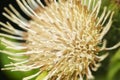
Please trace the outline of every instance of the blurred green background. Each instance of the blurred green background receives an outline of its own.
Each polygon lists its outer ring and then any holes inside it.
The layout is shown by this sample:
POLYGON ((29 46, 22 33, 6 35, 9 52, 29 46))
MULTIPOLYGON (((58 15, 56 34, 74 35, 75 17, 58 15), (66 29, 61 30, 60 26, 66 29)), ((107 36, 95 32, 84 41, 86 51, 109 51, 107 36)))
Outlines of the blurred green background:
MULTIPOLYGON (((109 56, 103 61, 102 62, 102 66, 97 70, 99 71, 93 72, 92 72, 95 77, 95 80, 120 80, 120 47, 114 50, 108 51, 109 52, 109 56)), ((113 23, 111 28, 110 30, 104 38, 107 39, 108 45, 107 43, 107 47, 110 47, 114 45, 119 42, 120 42, 120 0, 102 0, 102 4, 101 11, 102 11, 104 6, 107 6, 109 10, 111 10, 115 12, 113 19, 113 23)), ((23 77, 30 75, 36 72, 38 70, 33 70, 35 71, 23 72, 17 72, 5 71, 1 71, 0 74, 0 80, 22 80, 23 77)), ((15 6, 17 6, 16 2, 14 1, 16 0, 0 0, 0 21, 3 21, 4 22, 8 20, 1 15, 1 14, 3 11, 3 7, 7 6, 10 3, 14 5, 15 6)), ((10 61, 7 57, 7 55, 0 53, 0 68, 5 67, 2 65, 9 63, 10 61)), ((2 45, 0 41, 0 50, 5 49, 5 46, 2 45)), ((101 53, 103 54, 107 52, 105 51, 103 52, 101 53)))

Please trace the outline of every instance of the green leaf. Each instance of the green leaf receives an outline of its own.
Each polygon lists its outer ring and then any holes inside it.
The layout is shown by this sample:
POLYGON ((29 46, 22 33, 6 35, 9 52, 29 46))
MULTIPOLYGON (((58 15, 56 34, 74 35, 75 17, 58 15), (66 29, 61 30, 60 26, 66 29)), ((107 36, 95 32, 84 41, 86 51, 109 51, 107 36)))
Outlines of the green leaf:
POLYGON ((120 70, 120 48, 116 53, 111 59, 111 62, 109 67, 109 71, 107 76, 107 80, 114 80, 115 77, 117 72, 120 70))
POLYGON ((111 59, 111 64, 112 64, 117 61, 120 60, 120 48, 111 59))
POLYGON ((38 80, 43 80, 48 73, 48 71, 44 71, 35 79, 38 80))
POLYGON ((6 49, 5 48, 5 47, 2 43, 0 39, 0 50, 6 49))
POLYGON ((108 77, 108 79, 106 80, 114 80, 114 78, 116 74, 120 69, 120 62, 118 62, 112 66, 111 67, 109 70, 108 77))

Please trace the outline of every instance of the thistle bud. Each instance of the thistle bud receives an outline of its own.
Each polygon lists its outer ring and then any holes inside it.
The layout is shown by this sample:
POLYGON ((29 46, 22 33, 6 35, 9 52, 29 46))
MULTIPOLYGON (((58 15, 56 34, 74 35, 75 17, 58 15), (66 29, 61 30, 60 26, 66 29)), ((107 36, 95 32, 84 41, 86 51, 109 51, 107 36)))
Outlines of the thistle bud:
POLYGON ((6 12, 2 14, 20 27, 26 31, 26 32, 13 28, 13 27, 8 21, 5 25, 5 23, 0 22, 0 26, 4 26, 0 29, 10 34, 8 34, 0 33, 2 43, 7 47, 5 48, 16 50, 22 50, 22 52, 13 52, 5 50, 0 50, 0 52, 4 53, 9 55, 9 59, 16 61, 9 64, 5 65, 6 67, 2 69, 4 70, 21 71, 28 71, 36 69, 40 69, 37 73, 23 79, 24 80, 28 80, 37 76, 41 74, 42 72, 46 71, 49 73, 45 76, 44 80, 83 80, 84 76, 85 76, 87 80, 93 79, 92 75, 91 70, 96 71, 100 65, 100 61, 104 59, 107 55, 107 54, 100 56, 98 56, 100 51, 106 50, 110 50, 120 46, 120 43, 110 48, 106 48, 106 41, 103 42, 103 38, 109 30, 111 26, 112 22, 112 19, 114 12, 110 11, 109 12, 105 6, 104 10, 100 16, 98 16, 101 6, 101 0, 58 0, 60 1, 54 0, 45 0, 45 5, 39 0, 16 0, 19 6, 24 13, 32 19, 28 20, 23 16, 11 5, 8 7, 11 9, 5 8, 6 12), (24 43, 12 41, 7 38, 18 40, 25 40, 25 42, 24 43), (97 46, 102 43, 103 43, 103 46, 97 46), (20 36, 15 36, 15 35, 19 35, 20 36))

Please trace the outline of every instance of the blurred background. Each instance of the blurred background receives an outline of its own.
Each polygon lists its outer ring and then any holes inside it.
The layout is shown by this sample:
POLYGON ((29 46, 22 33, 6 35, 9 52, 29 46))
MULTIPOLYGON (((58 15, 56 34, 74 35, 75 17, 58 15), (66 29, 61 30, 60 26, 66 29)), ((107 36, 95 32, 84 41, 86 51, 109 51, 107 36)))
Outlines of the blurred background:
MULTIPOLYGON (((114 50, 109 51, 109 56, 104 61, 102 61, 102 66, 98 69, 98 71, 95 72, 92 72, 95 77, 95 80, 120 80, 120 47, 114 50)), ((110 47, 116 44, 117 43, 120 42, 120 0, 102 0, 102 7, 101 7, 101 12, 102 11, 104 6, 107 6, 108 7, 108 10, 111 10, 115 12, 114 17, 113 17, 113 23, 111 28, 110 31, 107 33, 107 35, 105 36, 105 39, 107 39, 107 42, 108 42, 107 47, 110 47)), ((30 72, 11 72, 11 71, 2 71, 0 70, 0 80, 22 80, 22 77, 24 77, 27 76, 36 72, 36 71, 30 71, 30 72)), ((4 10, 3 10, 4 7, 8 7, 9 4, 11 4, 16 7, 15 7, 23 16, 25 16, 27 19, 31 19, 27 16, 20 10, 19 6, 17 6, 17 4, 15 0, 0 0, 0 21, 5 22, 7 21, 10 21, 4 17, 2 14, 2 12, 4 12, 4 10)), ((5 64, 9 63, 11 61, 7 58, 7 55, 0 53, 0 69, 3 67, 4 67, 5 64)), ((0 50, 4 49, 6 47, 1 44, 1 42, 0 42, 0 50)), ((102 52, 100 54, 103 54, 106 53, 106 51, 102 52)), ((17 26, 11 22, 12 24, 15 25, 16 28, 21 29, 17 27, 17 26)), ((107 51, 108 52, 108 51, 107 51)))

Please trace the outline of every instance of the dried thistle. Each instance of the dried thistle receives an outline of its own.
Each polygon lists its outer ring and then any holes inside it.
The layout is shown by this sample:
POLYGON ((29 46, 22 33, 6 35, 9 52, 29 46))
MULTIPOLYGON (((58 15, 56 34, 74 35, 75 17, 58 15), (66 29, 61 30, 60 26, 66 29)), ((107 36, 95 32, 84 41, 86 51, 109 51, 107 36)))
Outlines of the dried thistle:
POLYGON ((23 79, 24 80, 28 80, 37 76, 43 72, 44 71, 48 71, 48 75, 43 79, 46 80, 83 80, 83 77, 86 76, 86 79, 92 79, 93 77, 91 73, 91 70, 96 71, 100 65, 100 61, 104 59, 107 55, 108 54, 106 54, 102 56, 98 56, 99 52, 105 50, 110 50, 116 48, 120 45, 120 43, 110 48, 106 48, 106 41, 103 42, 103 46, 97 46, 102 43, 104 35, 107 33, 111 26, 112 22, 113 12, 109 11, 108 12, 106 7, 105 7, 100 17, 98 17, 101 5, 101 0, 59 0, 57 3, 57 0, 45 0, 45 4, 48 6, 43 5, 41 1, 39 0, 15 0, 19 3, 18 4, 25 14, 32 18, 30 19, 32 20, 28 20, 23 17, 12 5, 8 5, 10 9, 6 8, 5 9, 6 13, 2 14, 20 27, 27 31, 26 32, 19 30, 15 29, 8 21, 5 25, 5 23, 0 22, 0 25, 3 26, 1 30, 6 32, 10 34, 8 34, 0 33, 2 43, 6 46, 7 49, 17 50, 20 51, 24 51, 19 53, 15 52, 12 52, 8 50, 0 50, 0 52, 8 54, 9 56, 8 58, 15 61, 14 64, 12 61, 10 64, 4 65, 7 67, 2 69, 4 70, 21 71, 28 71, 36 69, 40 69, 37 73, 23 79), (24 44, 20 42, 15 42, 8 39, 23 40, 27 40, 24 44), (15 35, 20 35, 18 36, 13 36, 15 35))

